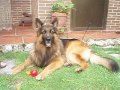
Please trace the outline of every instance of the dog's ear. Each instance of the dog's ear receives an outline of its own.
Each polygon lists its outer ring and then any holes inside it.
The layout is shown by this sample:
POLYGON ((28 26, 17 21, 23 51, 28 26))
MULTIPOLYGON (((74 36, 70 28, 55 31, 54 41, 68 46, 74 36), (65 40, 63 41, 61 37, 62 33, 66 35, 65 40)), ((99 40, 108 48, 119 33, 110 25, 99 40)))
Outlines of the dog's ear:
POLYGON ((43 23, 39 18, 35 18, 35 20, 36 28, 40 28, 43 24, 43 23))
POLYGON ((52 23, 54 27, 57 27, 58 25, 58 19, 56 17, 52 20, 51 24, 52 23))

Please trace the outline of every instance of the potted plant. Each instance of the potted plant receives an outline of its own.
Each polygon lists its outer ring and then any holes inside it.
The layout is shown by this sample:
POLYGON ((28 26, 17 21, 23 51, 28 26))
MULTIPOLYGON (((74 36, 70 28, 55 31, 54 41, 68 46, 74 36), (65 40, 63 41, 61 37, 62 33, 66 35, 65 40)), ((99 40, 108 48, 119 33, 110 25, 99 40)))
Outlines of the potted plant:
POLYGON ((60 29, 64 27, 65 27, 67 19, 67 16, 72 8, 74 7, 74 4, 71 2, 67 2, 64 0, 56 0, 56 2, 52 4, 52 18, 53 20, 56 16, 58 19, 58 29, 60 29))

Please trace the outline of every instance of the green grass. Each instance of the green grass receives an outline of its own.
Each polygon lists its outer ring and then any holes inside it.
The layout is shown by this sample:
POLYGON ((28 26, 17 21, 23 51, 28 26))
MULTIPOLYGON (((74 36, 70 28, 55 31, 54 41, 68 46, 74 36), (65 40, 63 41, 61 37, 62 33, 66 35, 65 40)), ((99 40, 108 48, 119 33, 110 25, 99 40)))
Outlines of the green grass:
MULTIPOLYGON (((107 69, 97 65, 93 65, 91 64, 89 68, 86 70, 80 73, 76 73, 75 70, 78 66, 66 67, 64 67, 54 72, 50 75, 44 80, 42 81, 38 81, 33 77, 30 76, 26 74, 26 71, 28 71, 32 69, 36 69, 40 72, 43 70, 36 67, 30 67, 16 75, 1 75, 0 78, 0 90, 16 90, 16 86, 17 87, 20 85, 21 90, 120 90, 120 72, 116 73, 109 71, 107 69), (22 84, 19 84, 21 83, 22 81, 22 84)), ((120 53, 120 46, 115 46, 112 48, 104 48, 97 46, 92 45, 94 46, 90 47, 94 50, 93 51, 103 57, 108 57, 115 60, 116 61, 120 64, 120 59, 109 55, 109 54, 114 53, 120 53)), ((16 61, 16 64, 20 64, 21 63, 27 58, 28 54, 27 52, 10 52, 5 54, 1 53, 0 54, 0 60, 13 59, 16 61)))

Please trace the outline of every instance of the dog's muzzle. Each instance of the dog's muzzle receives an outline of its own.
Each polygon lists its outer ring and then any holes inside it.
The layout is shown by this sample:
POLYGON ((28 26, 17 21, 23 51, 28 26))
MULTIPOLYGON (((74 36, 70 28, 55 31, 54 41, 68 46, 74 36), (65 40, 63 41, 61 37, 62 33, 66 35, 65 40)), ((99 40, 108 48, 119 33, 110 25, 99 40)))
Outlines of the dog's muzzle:
POLYGON ((46 47, 51 47, 52 40, 50 39, 52 38, 46 38, 45 43, 46 47))

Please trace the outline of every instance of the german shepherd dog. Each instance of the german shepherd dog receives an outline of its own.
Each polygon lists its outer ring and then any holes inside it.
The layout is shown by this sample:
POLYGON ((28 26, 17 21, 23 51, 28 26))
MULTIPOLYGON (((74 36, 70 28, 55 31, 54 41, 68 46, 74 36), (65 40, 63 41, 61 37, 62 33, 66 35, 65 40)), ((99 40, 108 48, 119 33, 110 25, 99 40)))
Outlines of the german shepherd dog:
POLYGON ((37 39, 34 45, 34 47, 32 51, 31 51, 29 56, 25 62, 12 69, 12 74, 15 74, 19 72, 29 66, 34 65, 41 67, 45 67, 43 71, 38 75, 36 77, 37 80, 42 80, 46 78, 49 74, 65 65, 79 64, 77 65, 81 66, 76 69, 77 72, 82 71, 89 67, 88 61, 90 61, 92 63, 101 65, 109 69, 110 70, 114 71, 118 71, 119 67, 117 63, 116 62, 109 59, 102 58, 94 54, 86 43, 83 43, 82 41, 75 39, 60 39, 57 34, 57 24, 58 22, 56 18, 49 24, 46 24, 41 21, 39 20, 41 19, 36 18, 36 24, 38 28, 37 35, 37 39))

